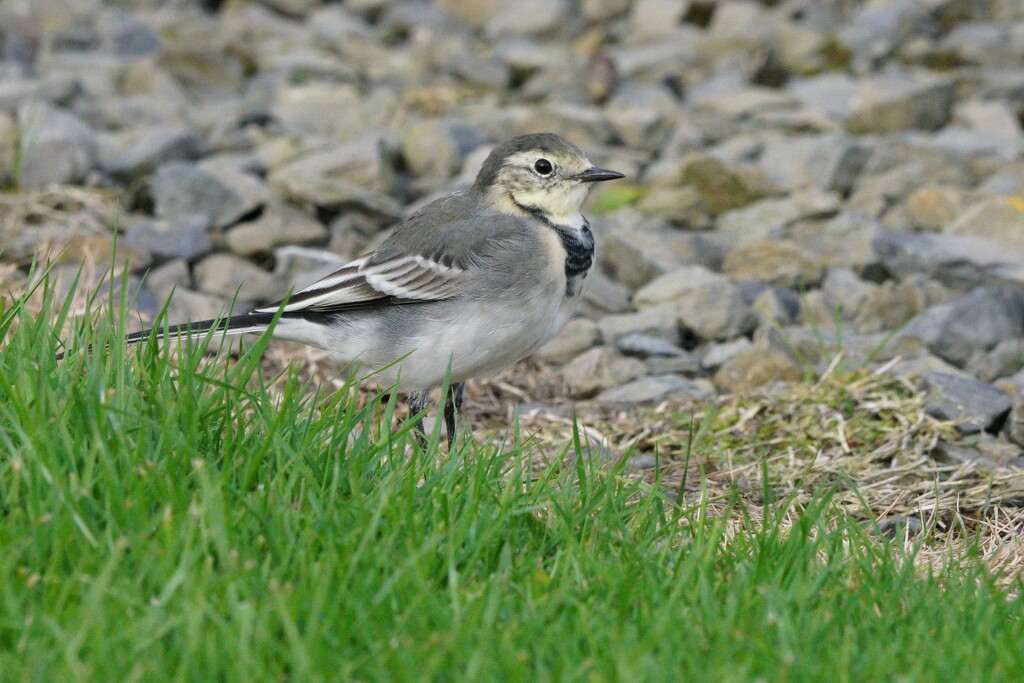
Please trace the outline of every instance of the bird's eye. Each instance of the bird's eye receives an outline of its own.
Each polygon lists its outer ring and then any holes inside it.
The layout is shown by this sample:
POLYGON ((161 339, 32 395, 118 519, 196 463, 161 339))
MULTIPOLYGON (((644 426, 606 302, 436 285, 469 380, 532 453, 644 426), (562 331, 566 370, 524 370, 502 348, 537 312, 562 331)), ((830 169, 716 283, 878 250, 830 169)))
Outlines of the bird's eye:
POLYGON ((552 173, 553 169, 551 162, 546 159, 542 158, 536 161, 534 167, 537 173, 543 176, 547 176, 552 173))

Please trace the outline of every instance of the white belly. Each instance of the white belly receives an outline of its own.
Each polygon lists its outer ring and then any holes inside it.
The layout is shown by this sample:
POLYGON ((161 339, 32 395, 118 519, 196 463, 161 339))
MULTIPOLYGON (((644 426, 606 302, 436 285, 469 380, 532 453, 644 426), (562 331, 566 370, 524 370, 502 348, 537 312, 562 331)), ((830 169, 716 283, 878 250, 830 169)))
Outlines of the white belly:
POLYGON ((559 296, 529 302, 517 307, 489 302, 467 303, 459 307, 457 316, 424 317, 415 336, 402 341, 398 347, 376 345, 381 338, 377 320, 370 318, 351 324, 338 334, 330 333, 320 326, 301 320, 281 320, 274 336, 306 342, 325 348, 340 361, 361 365, 361 374, 373 373, 386 383, 397 383, 402 390, 441 386, 450 366, 452 382, 494 375, 535 352, 560 331, 572 316, 582 297, 563 297, 564 284, 559 296))

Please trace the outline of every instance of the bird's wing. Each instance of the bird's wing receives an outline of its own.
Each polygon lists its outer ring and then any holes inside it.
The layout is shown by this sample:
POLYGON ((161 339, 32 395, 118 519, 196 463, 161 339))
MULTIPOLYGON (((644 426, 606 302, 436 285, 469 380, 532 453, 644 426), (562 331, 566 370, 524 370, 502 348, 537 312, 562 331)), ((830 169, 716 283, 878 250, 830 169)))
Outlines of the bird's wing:
MULTIPOLYGON (((372 254, 351 262, 340 269, 294 294, 283 307, 283 314, 319 313, 326 314, 392 305, 436 301, 450 298, 459 293, 467 269, 441 258, 405 253, 394 253, 385 258, 372 254)), ((278 303, 255 309, 254 313, 275 313, 282 305, 278 303)))

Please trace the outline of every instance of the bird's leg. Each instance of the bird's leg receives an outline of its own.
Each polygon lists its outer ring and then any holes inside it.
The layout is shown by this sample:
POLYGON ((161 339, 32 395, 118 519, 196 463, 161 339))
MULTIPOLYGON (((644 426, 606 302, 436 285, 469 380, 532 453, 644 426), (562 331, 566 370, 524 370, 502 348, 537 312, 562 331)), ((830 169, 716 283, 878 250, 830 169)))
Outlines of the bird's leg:
POLYGON ((426 448, 427 444, 427 440, 422 418, 419 414, 425 409, 429 402, 431 391, 430 389, 421 389, 410 394, 409 399, 409 404, 410 418, 415 420, 414 427, 414 434, 421 447, 426 448))
POLYGON ((451 385, 446 398, 444 409, 444 416, 446 427, 448 446, 450 451, 455 437, 456 429, 456 414, 461 408, 463 401, 464 382, 460 382, 451 385))

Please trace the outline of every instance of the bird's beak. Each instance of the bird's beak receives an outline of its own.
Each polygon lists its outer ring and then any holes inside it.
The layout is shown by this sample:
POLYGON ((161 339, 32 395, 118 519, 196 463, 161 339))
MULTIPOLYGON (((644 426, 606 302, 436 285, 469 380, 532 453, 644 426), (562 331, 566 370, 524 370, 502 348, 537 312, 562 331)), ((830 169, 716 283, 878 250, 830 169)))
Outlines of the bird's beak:
POLYGON ((594 182, 605 181, 624 178, 624 174, 611 170, 595 167, 591 167, 575 177, 581 182, 594 182))

